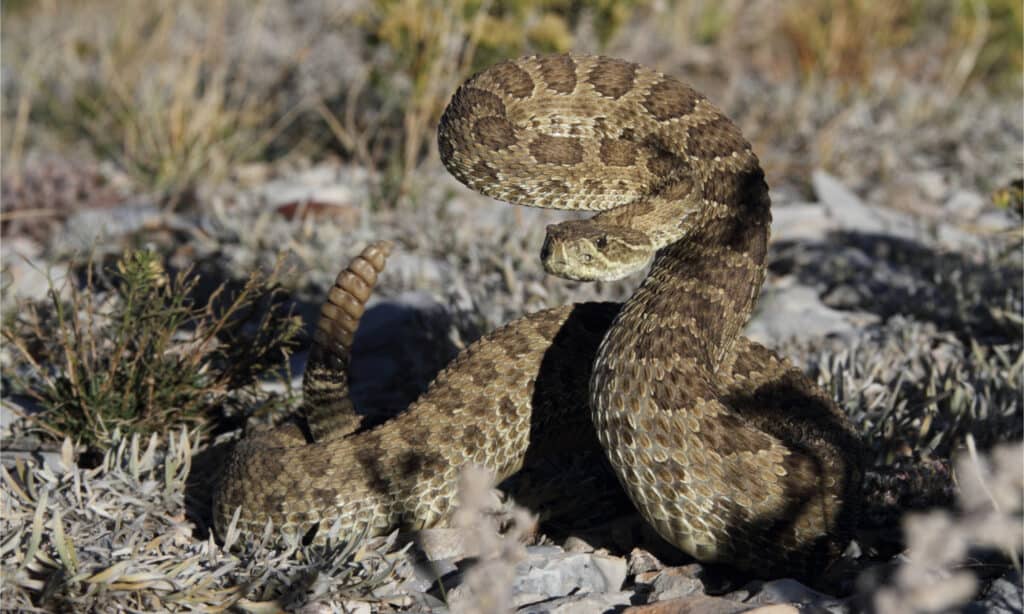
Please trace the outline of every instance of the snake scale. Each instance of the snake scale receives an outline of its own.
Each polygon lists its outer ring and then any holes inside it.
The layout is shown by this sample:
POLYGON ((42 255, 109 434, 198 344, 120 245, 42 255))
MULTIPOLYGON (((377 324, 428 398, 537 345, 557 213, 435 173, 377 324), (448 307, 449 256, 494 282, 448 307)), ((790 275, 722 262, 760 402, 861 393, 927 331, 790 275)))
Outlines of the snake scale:
POLYGON ((863 472, 861 442, 831 399, 784 359, 741 335, 763 284, 771 215, 768 188, 757 158, 735 125, 704 97, 676 79, 636 64, 601 56, 557 55, 522 58, 498 64, 469 79, 454 95, 438 126, 439 151, 448 170, 468 187, 513 204, 597 212, 593 217, 549 226, 540 256, 547 272, 575 280, 612 280, 651 267, 644 280, 624 304, 590 303, 563 306, 528 315, 489 334, 464 350, 406 412, 372 429, 354 430, 345 379, 350 338, 389 245, 370 246, 363 264, 343 272, 324 309, 306 385, 307 414, 329 426, 297 435, 293 426, 243 439, 231 455, 215 505, 216 524, 222 532, 238 507, 241 528, 258 532, 270 518, 282 532, 305 532, 323 522, 340 523, 343 537, 432 526, 444 520, 456 502, 457 473, 467 463, 483 466, 501 480, 520 469, 529 455, 548 446, 584 445, 597 438, 622 486, 645 520, 670 543, 702 561, 728 563, 763 575, 816 574, 848 541, 857 512, 863 472))

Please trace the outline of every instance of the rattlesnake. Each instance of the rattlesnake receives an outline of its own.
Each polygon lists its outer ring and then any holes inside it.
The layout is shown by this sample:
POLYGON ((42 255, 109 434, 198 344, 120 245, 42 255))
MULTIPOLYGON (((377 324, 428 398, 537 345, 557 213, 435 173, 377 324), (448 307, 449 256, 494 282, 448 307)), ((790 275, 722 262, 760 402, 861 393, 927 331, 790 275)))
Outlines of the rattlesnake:
MULTIPOLYGON (((443 520, 454 503, 458 469, 471 462, 492 471, 499 481, 521 467, 527 454, 548 446, 587 445, 596 435, 621 483, 643 517, 668 541, 700 560, 726 562, 764 574, 814 574, 848 539, 859 496, 862 472, 860 443, 835 403, 784 360, 740 335, 763 283, 770 219, 768 189, 755 154, 733 123, 699 94, 677 80, 633 63, 602 57, 561 55, 523 58, 491 67, 460 86, 441 118, 438 141, 442 159, 453 176, 482 193, 519 205, 599 211, 593 218, 550 225, 540 257, 549 273, 580 280, 616 279, 650 265, 650 273, 624 304, 576 304, 533 313, 490 334, 463 351, 409 410, 385 424, 344 437, 351 424, 308 443, 285 430, 243 440, 231 457, 216 504, 217 525, 223 530, 237 506, 245 529, 258 531, 269 518, 283 531, 304 532, 322 521, 339 523, 346 538, 396 527, 421 528, 443 520)), ((342 342, 306 388, 315 391, 318 381, 335 381, 327 396, 343 400, 347 346, 342 342)), ((349 313, 357 315, 369 290, 361 285, 349 313)), ((327 331, 338 312, 326 309, 322 318, 327 331)), ((321 334, 320 344, 332 344, 331 334, 321 334)))

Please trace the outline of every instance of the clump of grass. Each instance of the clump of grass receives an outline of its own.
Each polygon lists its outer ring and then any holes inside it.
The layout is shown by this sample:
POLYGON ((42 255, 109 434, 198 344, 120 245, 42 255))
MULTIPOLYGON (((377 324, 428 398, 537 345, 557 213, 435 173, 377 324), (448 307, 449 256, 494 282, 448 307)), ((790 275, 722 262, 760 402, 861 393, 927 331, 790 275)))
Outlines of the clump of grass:
POLYGON ((160 1, 136 5, 94 0, 86 6, 65 7, 56 3, 43 3, 19 18, 19 28, 5 32, 5 52, 19 59, 25 71, 15 83, 15 131, 7 150, 16 156, 11 163, 17 165, 29 119, 49 125, 69 139, 85 143, 99 158, 114 161, 143 188, 154 192, 173 208, 202 180, 217 180, 240 162, 265 154, 268 144, 293 115, 277 108, 272 80, 259 81, 255 73, 266 68, 254 66, 232 44, 258 22, 263 6, 257 2, 243 17, 236 4, 223 0, 208 3, 160 1), (38 45, 39 37, 52 38, 56 44, 38 45))
POLYGON ((195 540, 186 507, 186 488, 194 454, 201 445, 201 431, 183 429, 165 438, 113 433, 110 446, 94 469, 82 469, 75 464, 70 440, 64 440, 59 468, 19 462, 13 469, 0 468, 0 528, 3 532, 1 585, 5 607, 25 611, 219 611, 232 607, 251 612, 290 611, 309 603, 330 603, 337 611, 348 599, 367 596, 390 580, 403 553, 393 551, 393 540, 361 545, 304 546, 298 543, 282 544, 270 526, 262 536, 252 536, 242 548, 234 547, 239 535, 230 531, 221 547, 212 538, 195 540))
POLYGON ((1022 437, 1020 392, 1024 387, 1024 354, 1019 343, 985 346, 975 343, 965 344, 951 334, 939 333, 933 325, 895 317, 892 322, 875 332, 853 342, 841 351, 824 351, 812 364, 812 374, 861 427, 866 441, 871 444, 873 464, 886 467, 901 459, 950 459, 970 434, 985 449, 1000 442, 1018 440, 1022 437))
POLYGON ((279 284, 281 262, 267 275, 253 273, 241 289, 231 293, 223 283, 202 306, 192 299, 201 278, 187 270, 171 276, 153 251, 126 252, 110 271, 88 263, 82 288, 68 281, 67 299, 51 284, 48 302, 24 307, 3 329, 3 337, 14 348, 15 364, 10 366, 11 377, 20 391, 38 401, 46 410, 30 418, 33 424, 56 438, 73 437, 95 450, 107 447, 115 430, 144 433, 160 432, 177 423, 201 424, 236 391, 279 368, 294 344, 302 323, 288 313, 279 284))
POLYGON ((864 0, 837 2, 817 0, 810 2, 787 2, 779 25, 780 39, 789 45, 799 74, 806 79, 834 79, 855 86, 864 86, 881 68, 895 65, 908 74, 928 74, 942 85, 943 94, 956 97, 971 79, 1011 91, 1019 88, 1021 66, 1021 4, 1002 0, 963 0, 959 2, 927 2, 881 3, 864 0))

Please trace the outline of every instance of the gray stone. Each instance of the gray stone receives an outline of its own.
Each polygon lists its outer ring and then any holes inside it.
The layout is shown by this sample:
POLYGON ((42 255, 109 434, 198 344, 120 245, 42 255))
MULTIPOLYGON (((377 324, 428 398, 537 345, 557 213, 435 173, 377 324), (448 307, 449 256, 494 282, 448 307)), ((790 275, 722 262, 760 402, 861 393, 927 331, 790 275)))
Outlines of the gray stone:
POLYGON ((967 220, 973 219, 980 213, 986 204, 986 200, 979 194, 972 191, 962 190, 958 190, 946 201, 944 206, 946 211, 960 219, 967 220))
POLYGON ((1020 614, 1024 609, 1024 586, 1022 586, 1021 576, 1016 572, 1012 572, 992 582, 985 591, 983 598, 967 605, 963 611, 969 614, 1020 614))
POLYGON ((764 583, 748 602, 765 605, 770 604, 797 604, 825 608, 841 604, 840 600, 816 591, 793 579, 785 578, 764 583))
POLYGON ((517 606, 557 597, 573 594, 604 593, 619 590, 625 581, 627 568, 625 559, 589 553, 563 553, 560 549, 530 547, 527 558, 516 565, 516 577, 513 583, 513 599, 517 606))
POLYGON ((942 223, 938 225, 935 230, 935 240, 940 247, 961 251, 968 249, 978 249, 984 246, 984 240, 979 236, 961 229, 951 224, 942 223))
POLYGON ((696 575, 702 567, 696 563, 679 567, 669 568, 656 572, 647 572, 636 575, 636 583, 638 592, 648 593, 648 602, 664 601, 675 598, 704 592, 704 584, 696 575))
POLYGON ((5 307, 11 302, 21 299, 38 301, 45 298, 52 282, 55 288, 62 290, 62 296, 67 294, 63 283, 68 273, 67 264, 49 265, 43 258, 42 249, 36 242, 24 237, 9 237, 0 242, 0 262, 2 266, 0 273, 0 284, 3 288, 3 300, 5 307))
POLYGON ((410 553, 409 570, 408 576, 399 587, 402 593, 409 592, 424 593, 448 575, 458 572, 458 568, 451 559, 431 560, 416 560, 410 553))
POLYGON ((595 547, 580 537, 574 536, 569 536, 564 542, 562 546, 566 552, 577 553, 590 553, 596 551, 595 547))
POLYGON ((539 603, 522 606, 516 611, 522 614, 591 614, 601 612, 615 612, 631 604, 633 593, 629 591, 618 591, 606 593, 594 593, 578 595, 570 595, 539 603))
POLYGON ((12 424, 23 415, 22 411, 11 403, 5 398, 0 404, 0 432, 4 437, 9 436, 9 432, 12 424))
POLYGON ((814 289, 794 283, 789 285, 766 288, 762 293, 758 308, 745 332, 752 340, 770 345, 782 341, 793 339, 811 339, 834 335, 849 335, 878 320, 877 316, 867 313, 840 311, 832 309, 823 303, 814 289))
POLYGON ((639 548, 634 548, 629 555, 628 573, 634 576, 647 572, 654 572, 662 569, 665 566, 654 555, 647 551, 639 548))
POLYGON ((823 296, 821 299, 825 306, 835 309, 853 309, 862 304, 864 299, 862 293, 855 287, 849 284, 839 284, 823 296))
POLYGON ((408 535, 400 535, 399 544, 413 542, 415 550, 420 552, 430 561, 447 561, 456 562, 464 558, 480 555, 479 545, 475 540, 467 539, 467 532, 461 528, 436 528, 424 529, 408 535))
POLYGON ((140 232, 148 228, 172 227, 187 228, 190 224, 177 216, 163 211, 155 206, 144 202, 130 203, 109 209, 82 209, 72 214, 66 222, 60 239, 62 247, 72 250, 87 250, 93 247, 121 247, 111 240, 140 232))
POLYGON ((934 202, 939 202, 946 195, 948 187, 946 179, 943 173, 933 170, 929 170, 916 173, 915 178, 917 184, 923 195, 930 200, 934 202))
POLYGON ((752 609, 749 604, 738 603, 727 599, 699 594, 695 594, 650 604, 630 607, 624 610, 621 614, 734 614, 747 611, 752 609))
POLYGON ((799 203, 772 209, 771 241, 775 242, 786 241, 821 241, 827 237, 828 233, 837 229, 839 224, 828 216, 826 208, 818 203, 799 203))
POLYGON ((817 196, 827 211, 828 216, 837 224, 840 229, 871 234, 879 234, 899 236, 906 238, 918 238, 921 234, 912 219, 905 215, 893 211, 880 209, 866 204, 837 179, 824 171, 818 170, 813 173, 812 182, 817 196))
POLYGON ((354 167, 340 167, 336 165, 325 163, 286 177, 270 181, 260 188, 261 197, 272 207, 277 207, 291 203, 314 202, 337 205, 350 205, 367 202, 365 170, 354 167))
POLYGON ((1004 231, 1020 227, 1020 221, 1007 211, 996 209, 985 211, 976 218, 977 231, 985 233, 991 233, 1004 231))

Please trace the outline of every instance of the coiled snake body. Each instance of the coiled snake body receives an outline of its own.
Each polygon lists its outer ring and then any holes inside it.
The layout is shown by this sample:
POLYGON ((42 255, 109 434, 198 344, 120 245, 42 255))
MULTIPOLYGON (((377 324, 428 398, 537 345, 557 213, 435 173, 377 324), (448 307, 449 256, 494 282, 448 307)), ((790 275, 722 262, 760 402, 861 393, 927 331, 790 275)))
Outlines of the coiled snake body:
MULTIPOLYGON (((797 370, 769 350, 740 336, 763 283, 770 219, 768 189, 756 157, 733 123, 699 94, 677 80, 635 64, 602 57, 561 55, 524 58, 499 64, 473 77, 457 91, 441 119, 438 142, 443 162, 459 180, 482 193, 519 205, 598 211, 594 217, 550 226, 540 255, 548 272, 577 280, 616 279, 651 265, 648 275, 624 305, 584 304, 557 308, 526 316, 481 339, 456 358, 407 412, 378 427, 348 436, 325 434, 312 443, 283 433, 245 439, 232 455, 216 505, 217 526, 225 527, 237 505, 245 528, 259 529, 269 517, 283 530, 303 532, 318 522, 339 519, 347 534, 429 526, 444 518, 453 504, 457 470, 468 462, 484 466, 502 479, 520 468, 529 449, 566 444, 558 435, 571 428, 596 435, 622 485, 644 518, 667 540, 700 560, 726 562, 767 575, 813 574, 846 543, 857 506, 862 473, 860 443, 834 403, 797 370)), ((335 342, 334 360, 307 381, 307 391, 318 389, 318 381, 334 381, 329 397, 343 398, 347 345, 335 342)), ((327 327, 340 316, 337 310, 322 315, 327 327)), ((361 312, 362 287, 350 312, 361 312)), ((330 334, 317 340, 330 347, 330 334)))

